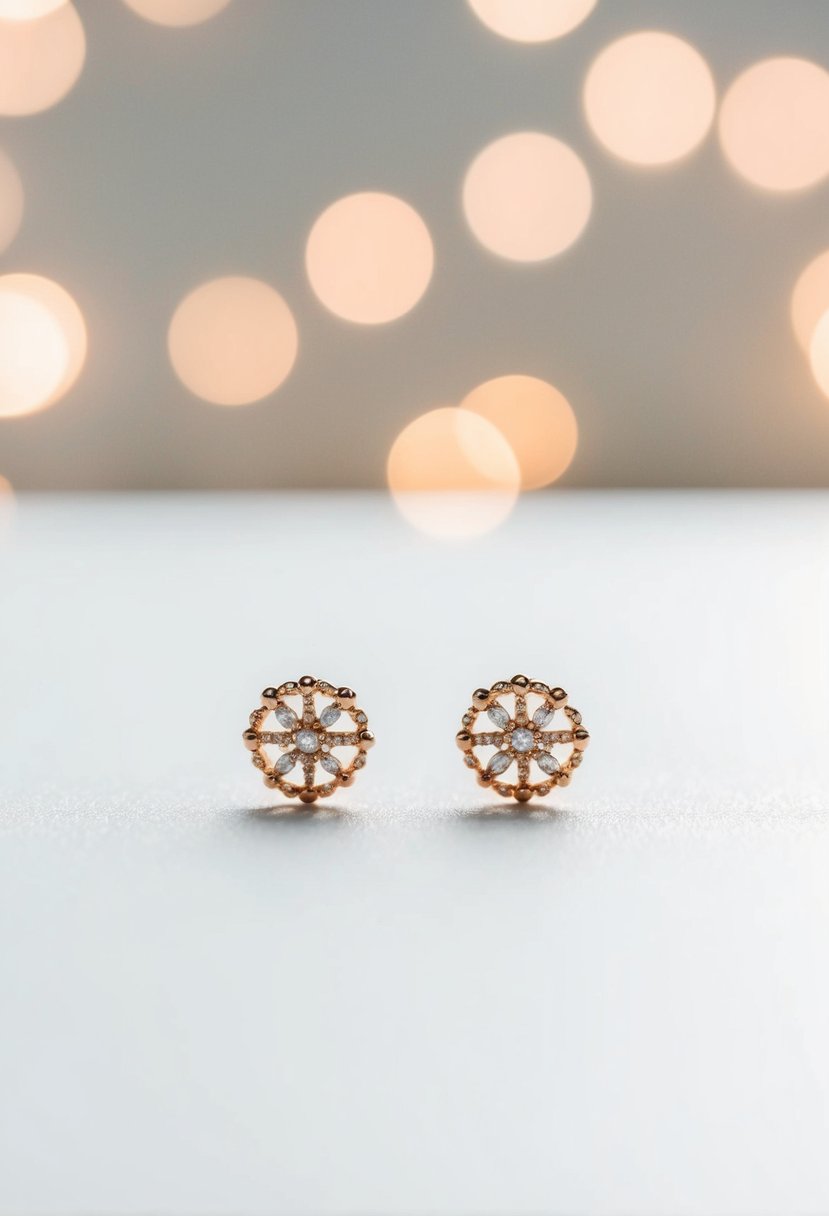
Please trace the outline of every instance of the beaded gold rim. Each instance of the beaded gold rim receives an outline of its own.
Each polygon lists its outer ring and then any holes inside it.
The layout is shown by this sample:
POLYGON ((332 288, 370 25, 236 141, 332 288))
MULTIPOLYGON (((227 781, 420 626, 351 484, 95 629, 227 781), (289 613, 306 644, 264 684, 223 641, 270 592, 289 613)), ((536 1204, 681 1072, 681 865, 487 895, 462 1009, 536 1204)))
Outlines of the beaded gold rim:
POLYGON ((250 727, 242 735, 245 747, 250 751, 253 765, 261 771, 266 787, 279 790, 286 798, 298 798, 306 804, 330 796, 337 788, 352 785, 355 774, 366 764, 366 752, 374 745, 375 737, 369 729, 367 716, 357 705, 355 692, 347 687, 338 687, 305 675, 298 681, 288 681, 276 687, 267 687, 262 694, 260 707, 250 714, 250 727), (300 765, 303 777, 302 785, 288 778, 300 765), (264 729, 266 721, 272 713, 277 729, 264 729), (317 765, 323 770, 325 778, 317 782, 317 765), (343 729, 343 716, 350 720, 351 729, 343 729), (278 748, 277 756, 267 752, 269 747, 278 748), (324 698, 326 703, 318 706, 317 698, 324 698))
POLYGON ((472 704, 463 716, 456 742, 463 753, 465 764, 477 773, 479 783, 503 796, 525 802, 535 796, 544 796, 557 786, 568 787, 575 769, 580 765, 590 737, 582 722, 581 714, 567 703, 567 693, 562 689, 517 674, 511 681, 498 681, 489 688, 478 688, 472 695, 472 704), (489 719, 490 730, 477 731, 473 729, 482 713, 489 719), (475 753, 478 748, 495 749, 483 759, 475 753), (504 779, 514 764, 516 769, 515 780, 504 779), (569 747, 569 754, 555 754, 554 749, 569 747), (532 781, 534 764, 541 777, 532 781))

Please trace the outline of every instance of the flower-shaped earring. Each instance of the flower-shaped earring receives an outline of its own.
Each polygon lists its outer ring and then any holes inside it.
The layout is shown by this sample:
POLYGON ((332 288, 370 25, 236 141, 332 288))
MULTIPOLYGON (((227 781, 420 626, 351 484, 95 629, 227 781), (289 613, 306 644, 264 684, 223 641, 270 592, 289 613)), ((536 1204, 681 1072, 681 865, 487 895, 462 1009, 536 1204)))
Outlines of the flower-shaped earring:
POLYGON ((580 713, 567 704, 567 695, 563 689, 518 675, 508 682, 497 682, 489 689, 477 689, 472 696, 472 704, 462 718, 462 728, 456 736, 457 744, 464 754, 466 765, 477 772, 479 783, 495 790, 498 794, 524 802, 535 796, 545 796, 555 786, 569 786, 572 773, 582 762, 582 754, 589 741, 589 734, 583 727, 580 713), (481 713, 486 713, 491 729, 477 732, 472 729, 481 713), (569 746, 569 754, 556 755, 554 750, 569 746), (514 778, 510 780, 507 775, 513 764, 517 767, 514 778), (482 759, 474 751, 478 748, 488 749, 482 759), (540 777, 533 778, 532 764, 540 770, 540 777), (557 713, 563 714, 563 719, 556 720, 557 713), (566 725, 566 730, 553 728, 566 725))
POLYGON ((375 737, 367 727, 367 716, 356 705, 356 696, 351 688, 335 686, 305 675, 298 682, 288 681, 277 687, 267 687, 262 694, 262 705, 250 715, 250 728, 243 733, 243 742, 252 753, 252 763, 262 772, 265 785, 277 789, 288 798, 297 797, 306 804, 334 793, 335 788, 352 785, 355 772, 365 765, 367 751, 374 745, 375 737), (302 770, 303 784, 299 785, 287 778, 299 764, 302 770), (278 730, 263 730, 266 720, 272 712, 278 730), (325 778, 317 784, 316 775, 317 764, 322 768, 325 778), (268 747, 277 747, 281 754, 274 756, 267 751, 268 747), (315 700, 321 696, 328 702, 318 707, 315 700))

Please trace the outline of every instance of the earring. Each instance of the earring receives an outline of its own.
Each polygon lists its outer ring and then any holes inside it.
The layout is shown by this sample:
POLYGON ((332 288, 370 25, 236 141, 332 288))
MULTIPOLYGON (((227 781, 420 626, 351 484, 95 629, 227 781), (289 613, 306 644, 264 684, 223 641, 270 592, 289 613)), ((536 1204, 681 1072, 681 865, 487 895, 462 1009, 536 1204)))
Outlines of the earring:
POLYGON ((581 714, 567 704, 567 695, 563 689, 518 675, 508 682, 497 682, 489 689, 477 689, 472 696, 472 704, 462 718, 462 728, 456 736, 457 744, 464 754, 466 765, 477 772, 479 783, 505 797, 512 797, 520 802, 548 794, 554 786, 569 786, 573 771, 581 764, 583 752, 589 742, 589 734, 582 726, 581 714), (481 713, 486 713, 492 730, 474 732, 473 728, 481 713), (570 744, 570 754, 560 759, 553 754, 553 747, 570 744), (474 748, 493 748, 498 749, 482 761, 475 753, 474 748), (565 717, 568 729, 551 729, 557 724, 555 716, 560 710, 565 717), (510 782, 503 779, 513 764, 517 766, 515 778, 510 782), (531 781, 533 762, 541 772, 541 780, 531 781))
POLYGON ((356 706, 356 694, 348 687, 337 688, 326 682, 305 675, 298 682, 288 681, 276 688, 268 687, 262 693, 262 705, 250 714, 250 727, 242 736, 245 747, 251 751, 252 764, 261 771, 266 787, 277 789, 288 798, 298 797, 304 804, 330 795, 340 786, 351 786, 355 772, 365 765, 367 751, 374 745, 375 737, 367 727, 367 715, 356 706), (295 784, 287 779, 297 765, 302 765, 303 785, 295 784), (274 731, 262 729, 271 712, 277 727, 274 731), (327 778, 316 784, 317 764, 321 767, 327 778), (317 708, 316 697, 326 698, 327 703, 317 708), (349 752, 342 760, 335 753, 335 749, 349 752), (272 756, 267 749, 276 746, 281 754, 272 756), (344 714, 350 723, 340 722, 344 714))

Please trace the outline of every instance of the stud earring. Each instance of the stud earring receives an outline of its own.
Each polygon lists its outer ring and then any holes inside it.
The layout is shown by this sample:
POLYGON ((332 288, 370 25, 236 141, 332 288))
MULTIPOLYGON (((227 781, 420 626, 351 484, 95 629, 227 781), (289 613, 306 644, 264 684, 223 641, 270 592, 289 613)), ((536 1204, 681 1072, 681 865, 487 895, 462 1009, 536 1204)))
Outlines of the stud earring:
POLYGON ((573 771, 581 764, 583 752, 589 742, 589 734, 583 727, 580 713, 567 704, 567 695, 563 689, 517 675, 509 682, 497 682, 489 689, 477 689, 472 696, 472 704, 462 717, 462 728, 456 736, 457 745, 463 752, 466 765, 477 772, 479 784, 524 803, 534 796, 545 796, 554 786, 569 786, 573 771), (473 729, 481 713, 486 713, 491 729, 477 732, 473 729), (557 758, 553 748, 570 745, 570 753, 557 758), (476 748, 497 749, 482 759, 474 753, 476 748), (540 770, 541 778, 533 781, 533 763, 540 770), (514 779, 508 779, 507 773, 514 764, 516 768, 514 779), (552 729, 565 722, 568 729, 552 729), (564 718, 555 719, 560 712, 564 718))
POLYGON ((261 697, 262 705, 250 715, 250 727, 242 735, 245 747, 250 751, 253 765, 261 771, 265 785, 278 790, 288 798, 298 797, 304 804, 330 795, 340 786, 351 786, 355 773, 365 765, 367 751, 374 745, 375 737, 367 727, 367 715, 356 706, 356 696, 351 688, 335 686, 305 675, 297 682, 291 681, 264 690, 261 697), (301 766, 303 778, 301 785, 287 779, 297 765, 301 766), (276 730, 263 729, 270 713, 275 720, 276 730), (317 764, 326 776, 317 784, 317 764), (318 696, 328 701, 323 705, 317 706, 318 696), (279 755, 270 754, 267 748, 277 748, 279 755))

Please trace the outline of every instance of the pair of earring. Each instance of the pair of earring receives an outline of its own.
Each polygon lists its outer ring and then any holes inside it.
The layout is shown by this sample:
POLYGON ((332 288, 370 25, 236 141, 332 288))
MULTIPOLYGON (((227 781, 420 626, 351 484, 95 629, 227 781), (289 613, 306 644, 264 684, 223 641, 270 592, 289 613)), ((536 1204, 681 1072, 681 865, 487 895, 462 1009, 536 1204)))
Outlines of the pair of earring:
MULTIPOLYGON (((579 712, 568 704, 565 690, 520 675, 475 691, 455 739, 468 768, 474 771, 481 785, 520 802, 548 794, 555 787, 568 786, 590 740, 579 712), (482 713, 488 719, 486 731, 473 730, 482 713), (567 756, 555 756, 553 748, 570 746, 567 756), (532 781, 534 763, 540 772, 540 778, 532 781), (514 764, 517 770, 512 780, 506 776, 514 764), (476 755, 477 748, 489 749, 483 757, 476 755)), ((242 741, 252 754, 252 764, 262 772, 265 785, 308 804, 332 794, 340 786, 350 786, 375 742, 366 714, 357 706, 355 691, 304 675, 299 681, 291 681, 263 690, 260 707, 253 711, 242 741), (298 765, 302 771, 302 785, 291 779, 298 765), (271 713, 278 729, 264 729, 271 713), (277 756, 268 753, 268 747, 280 749, 277 756), (317 782, 317 765, 325 775, 317 782)))

